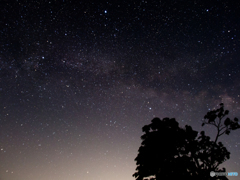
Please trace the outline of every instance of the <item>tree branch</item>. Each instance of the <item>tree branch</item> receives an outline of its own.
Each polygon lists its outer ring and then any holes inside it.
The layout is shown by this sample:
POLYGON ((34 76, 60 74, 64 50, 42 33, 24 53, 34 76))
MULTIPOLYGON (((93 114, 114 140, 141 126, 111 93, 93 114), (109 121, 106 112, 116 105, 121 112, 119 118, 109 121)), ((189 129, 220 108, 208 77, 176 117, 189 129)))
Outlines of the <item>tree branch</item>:
POLYGON ((213 126, 217 127, 216 123, 214 121, 214 124, 213 123, 209 123, 205 121, 204 122, 205 124, 215 125, 213 126))
POLYGON ((224 127, 220 129, 220 132, 225 128, 227 127, 224 127))
POLYGON ((226 131, 226 129, 223 133, 219 134, 219 136, 223 135, 226 131))

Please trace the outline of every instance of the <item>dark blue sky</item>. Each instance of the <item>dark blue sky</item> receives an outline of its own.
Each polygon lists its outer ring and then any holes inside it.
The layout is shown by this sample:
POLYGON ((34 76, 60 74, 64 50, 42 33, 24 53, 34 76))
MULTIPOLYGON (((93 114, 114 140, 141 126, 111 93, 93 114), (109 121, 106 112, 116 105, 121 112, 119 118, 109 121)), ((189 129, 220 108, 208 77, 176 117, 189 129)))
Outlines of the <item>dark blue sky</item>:
MULTIPOLYGON (((153 117, 166 117, 175 118, 183 128, 187 124, 199 131, 205 130, 206 134, 214 138, 216 133, 214 127, 201 127, 201 121, 205 114, 223 102, 226 109, 230 110, 230 117, 239 117, 239 100, 240 96, 239 29, 239 2, 213 1, 134 1, 122 1, 118 3, 111 1, 77 1, 6 1, 1 3, 0 38, 0 143, 0 180, 32 179, 41 180, 49 179, 68 180, 83 179, 89 180, 96 179, 122 179, 133 180, 132 175, 135 171, 136 165, 134 161, 141 142, 141 129, 145 124, 150 124, 153 117)), ((227 172, 234 171, 240 172, 239 160, 239 132, 234 132, 227 136, 219 138, 231 153, 230 160, 223 164, 227 172)))

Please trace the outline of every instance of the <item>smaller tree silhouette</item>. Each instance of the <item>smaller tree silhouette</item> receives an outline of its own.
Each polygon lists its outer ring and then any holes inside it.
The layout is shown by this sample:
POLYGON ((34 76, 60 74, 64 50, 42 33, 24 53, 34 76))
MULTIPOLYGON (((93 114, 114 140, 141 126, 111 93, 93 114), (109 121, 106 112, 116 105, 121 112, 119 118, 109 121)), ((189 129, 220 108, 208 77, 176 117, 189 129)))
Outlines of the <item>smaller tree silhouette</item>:
POLYGON ((222 122, 224 117, 229 114, 229 111, 227 110, 224 111, 224 105, 222 102, 219 109, 213 110, 207 113, 204 117, 204 119, 202 125, 203 126, 206 124, 212 125, 216 127, 217 129, 217 134, 215 139, 215 143, 216 143, 218 139, 221 135, 225 134, 229 135, 231 131, 231 130, 235 130, 240 128, 240 126, 238 122, 238 118, 235 117, 234 120, 229 119, 231 118, 226 118, 223 125, 222 122))
MULTIPOLYGON (((209 179, 211 171, 218 172, 226 172, 224 167, 222 170, 217 167, 231 157, 230 154, 220 141, 217 143, 218 138, 225 133, 229 134, 231 130, 235 130, 240 128, 237 117, 233 121, 228 118, 224 121, 224 125, 221 124, 222 120, 229 112, 228 110, 224 111, 224 106, 221 102, 219 109, 208 112, 206 116, 204 116, 203 125, 207 124, 214 125, 218 131, 215 141, 211 141, 209 136, 206 136, 204 131, 201 132, 199 137, 197 139, 198 132, 193 130, 191 126, 186 125, 184 129, 179 127, 178 121, 177 123, 175 119, 164 118, 162 121, 158 118, 154 118, 151 124, 143 126, 142 130, 145 134, 141 135, 142 143, 139 149, 139 153, 135 160, 137 164, 136 172, 132 175, 138 180, 142 180, 146 178, 153 180, 168 179, 177 179, 182 178, 186 180, 194 179, 198 180, 209 179)), ((228 179, 224 176, 219 177, 213 177, 210 179, 228 179)))

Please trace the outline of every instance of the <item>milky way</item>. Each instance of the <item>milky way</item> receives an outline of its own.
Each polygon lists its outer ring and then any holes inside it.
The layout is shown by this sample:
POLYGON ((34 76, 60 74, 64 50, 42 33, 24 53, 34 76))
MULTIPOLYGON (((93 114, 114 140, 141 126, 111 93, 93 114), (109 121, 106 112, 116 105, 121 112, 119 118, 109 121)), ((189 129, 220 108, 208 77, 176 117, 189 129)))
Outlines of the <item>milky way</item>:
MULTIPOLYGON (((133 180, 132 175, 135 171, 136 165, 135 158, 141 143, 142 127, 147 124, 155 117, 165 117, 176 118, 182 128, 187 124, 199 131, 203 130, 213 139, 216 134, 214 127, 201 127, 201 121, 207 112, 217 107, 222 101, 230 112, 230 117, 240 117, 239 106, 240 95, 239 30, 239 2, 229 3, 221 0, 208 2, 198 0, 192 1, 130 1, 122 1, 118 3, 111 1, 100 2, 96 1, 70 1, 17 1, 1 3, 0 38, 0 149, 0 180, 38 180, 117 179, 133 180)), ((230 159, 222 165, 229 172, 240 172, 239 145, 240 132, 233 132, 228 136, 221 136, 220 140, 231 153, 230 159)))

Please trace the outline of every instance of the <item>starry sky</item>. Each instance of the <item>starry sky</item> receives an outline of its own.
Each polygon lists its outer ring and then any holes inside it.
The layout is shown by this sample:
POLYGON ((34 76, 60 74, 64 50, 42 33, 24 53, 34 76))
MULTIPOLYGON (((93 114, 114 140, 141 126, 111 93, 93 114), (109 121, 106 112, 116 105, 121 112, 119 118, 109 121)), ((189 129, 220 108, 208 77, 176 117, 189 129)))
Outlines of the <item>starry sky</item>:
MULTIPOLYGON (((229 117, 240 117, 240 63, 239 59, 240 41, 240 2, 217 0, 207 1, 203 0, 133 1, 76 1, 66 0, 6 1, 2 0, 0 10, 0 148, 0 180, 108 180, 135 180, 132 176, 136 167, 135 158, 141 143, 142 127, 150 123, 154 117, 165 118, 163 117, 176 118, 180 126, 191 125, 195 131, 205 131, 213 141, 217 130, 212 126, 201 127, 201 121, 206 113, 215 108, 222 102, 230 112, 229 117)), ((230 159, 223 164, 227 172, 240 172, 240 132, 234 130, 230 135, 221 136, 220 140, 231 153, 230 159)))

